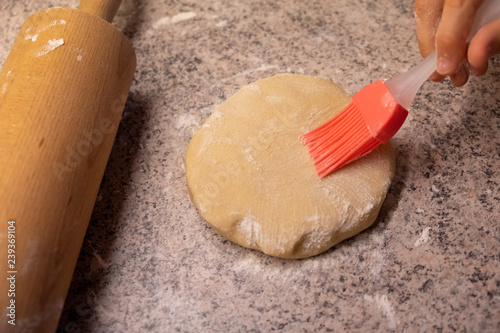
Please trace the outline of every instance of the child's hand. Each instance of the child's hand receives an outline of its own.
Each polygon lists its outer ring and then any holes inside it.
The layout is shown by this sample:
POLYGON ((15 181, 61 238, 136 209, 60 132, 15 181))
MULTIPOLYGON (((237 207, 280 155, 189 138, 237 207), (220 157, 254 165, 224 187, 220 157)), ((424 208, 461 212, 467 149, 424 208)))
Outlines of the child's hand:
POLYGON ((462 86, 467 82, 469 75, 469 69, 476 76, 484 75, 488 68, 488 58, 500 53, 500 19, 482 27, 467 46, 466 40, 478 9, 485 0, 415 0, 415 13, 420 54, 424 57, 428 56, 436 47, 438 56, 437 65, 437 72, 430 77, 434 81, 440 81, 446 76, 450 76, 453 85, 462 86))

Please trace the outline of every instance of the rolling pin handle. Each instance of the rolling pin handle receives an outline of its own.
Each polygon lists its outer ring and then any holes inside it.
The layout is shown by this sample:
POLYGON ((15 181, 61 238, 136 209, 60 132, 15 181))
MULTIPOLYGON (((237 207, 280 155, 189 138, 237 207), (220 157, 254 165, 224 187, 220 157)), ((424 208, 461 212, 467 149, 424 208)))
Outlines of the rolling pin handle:
POLYGON ((81 0, 78 9, 81 11, 88 13, 92 15, 98 16, 111 23, 113 20, 117 12, 121 2, 121 0, 81 0))

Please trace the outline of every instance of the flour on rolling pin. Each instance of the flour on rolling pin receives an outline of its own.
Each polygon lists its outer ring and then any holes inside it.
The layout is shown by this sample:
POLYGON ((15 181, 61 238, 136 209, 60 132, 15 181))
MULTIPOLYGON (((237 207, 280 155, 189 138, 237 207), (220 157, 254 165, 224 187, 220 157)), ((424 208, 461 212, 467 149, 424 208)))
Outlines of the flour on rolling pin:
MULTIPOLYGON (((30 40, 33 42, 37 41, 40 34, 41 33, 53 27, 60 25, 65 25, 66 21, 62 19, 52 21, 50 24, 44 26, 33 28, 31 27, 26 29, 26 36, 23 38, 26 40, 30 40)), ((60 39, 50 39, 41 49, 41 50, 36 53, 35 56, 38 57, 42 56, 52 51, 58 47, 64 45, 64 41, 61 37, 60 39)))
POLYGON ((47 44, 43 46, 41 50, 36 53, 35 56, 38 57, 42 56, 52 51, 60 46, 64 45, 64 41, 61 37, 60 39, 53 39, 49 40, 47 44))
POLYGON ((8 84, 13 81, 13 76, 12 71, 8 71, 6 74, 7 80, 7 82, 3 83, 0 93, 1 94, 5 94, 7 90, 8 84))
POLYGON ((40 27, 34 31, 32 31, 36 29, 30 28, 26 29, 27 34, 25 37, 25 41, 30 39, 34 42, 36 41, 40 33, 45 31, 48 29, 57 25, 62 25, 67 24, 65 20, 59 19, 61 20, 55 20, 48 25, 44 26, 45 27, 40 27))

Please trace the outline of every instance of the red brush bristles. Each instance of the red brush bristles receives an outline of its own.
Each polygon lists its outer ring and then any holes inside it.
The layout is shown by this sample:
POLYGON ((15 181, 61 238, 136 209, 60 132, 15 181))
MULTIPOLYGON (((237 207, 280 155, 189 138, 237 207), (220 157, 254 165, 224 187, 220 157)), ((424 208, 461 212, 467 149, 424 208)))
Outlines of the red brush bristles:
POLYGON ((351 103, 337 115, 322 125, 301 137, 302 142, 308 147, 310 155, 314 162, 318 177, 323 178, 348 163, 368 153, 379 145, 388 141, 399 129, 403 123, 408 113, 395 99, 383 81, 377 81, 364 88, 354 96, 351 103))
POLYGON ((316 171, 320 178, 323 178, 349 162, 369 152, 382 142, 372 136, 355 104, 351 102, 342 112, 319 127, 301 137, 302 142, 308 147, 309 153, 313 160, 315 165, 316 171))

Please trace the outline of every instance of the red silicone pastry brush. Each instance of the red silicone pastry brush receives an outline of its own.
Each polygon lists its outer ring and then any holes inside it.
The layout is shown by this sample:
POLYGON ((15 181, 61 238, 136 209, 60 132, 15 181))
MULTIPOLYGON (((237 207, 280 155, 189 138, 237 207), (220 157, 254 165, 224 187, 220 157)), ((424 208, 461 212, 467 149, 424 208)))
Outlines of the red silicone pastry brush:
MULTIPOLYGON (((409 107, 417 92, 421 86, 436 69, 436 54, 434 52, 419 64, 407 72, 386 81, 377 81, 367 86, 354 95, 350 104, 336 116, 317 128, 301 137, 303 143, 308 147, 310 156, 313 160, 318 175, 323 178, 339 168, 371 151, 379 145, 387 142, 399 130, 407 116, 409 107)), ((468 39, 469 42, 479 29, 486 24, 500 18, 500 0, 486 0, 478 11, 468 39)))

